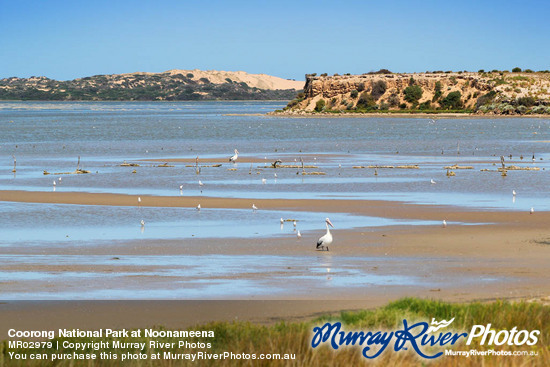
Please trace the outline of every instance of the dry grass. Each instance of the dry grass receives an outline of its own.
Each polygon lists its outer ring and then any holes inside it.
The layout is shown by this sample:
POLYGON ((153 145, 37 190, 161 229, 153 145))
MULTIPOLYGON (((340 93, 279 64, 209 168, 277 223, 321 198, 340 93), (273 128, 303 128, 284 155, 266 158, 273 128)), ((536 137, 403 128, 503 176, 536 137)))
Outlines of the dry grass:
MULTIPOLYGON (((369 364, 379 365, 420 366, 428 365, 433 366, 550 366, 550 354, 548 342, 550 337, 550 307, 536 302, 526 302, 514 303, 499 301, 490 303, 451 304, 442 302, 407 298, 389 304, 382 308, 357 312, 343 312, 337 316, 325 316, 309 322, 299 323, 281 323, 269 326, 265 326, 242 322, 234 323, 212 323, 194 328, 194 330, 213 330, 216 336, 210 340, 187 338, 188 342, 199 341, 212 343, 212 349, 202 351, 213 353, 221 353, 228 351, 235 353, 289 353, 297 355, 295 360, 281 361, 235 360, 200 360, 196 362, 176 360, 165 360, 155 361, 149 360, 124 362, 114 361, 64 361, 54 364, 58 366, 109 366, 113 365, 134 366, 274 366, 359 366, 369 364), (512 329, 515 325, 519 330, 540 330, 539 342, 534 346, 497 346, 494 350, 525 351, 534 351, 539 354, 533 357, 473 357, 443 356, 431 361, 418 357, 415 353, 407 351, 394 352, 390 347, 374 360, 367 360, 361 356, 360 347, 345 347, 335 351, 325 345, 314 349, 310 347, 313 326, 320 326, 328 321, 341 321, 345 330, 396 330, 402 327, 402 320, 430 322, 432 317, 438 320, 456 318, 451 327, 456 332, 470 332, 473 325, 491 323, 494 330, 512 329)), ((9 361, 7 340, 0 344, 0 365, 13 366, 52 366, 52 361, 9 361)), ((459 350, 487 350, 492 348, 475 344, 468 346, 463 341, 448 349, 459 350)), ((122 341, 148 342, 147 338, 118 338, 122 341)), ((171 351, 177 353, 192 353, 200 350, 180 350, 176 348, 171 351)), ((146 349, 145 353, 162 353, 167 350, 146 349)), ((92 339, 72 338, 73 341, 85 342, 92 339)), ((52 353, 52 351, 44 349, 33 351, 39 353, 52 353)), ((159 341, 167 342, 179 340, 174 338, 165 338, 159 341)), ((112 349, 106 351, 123 354, 118 350, 112 349)), ((67 352, 71 354, 71 350, 62 350, 57 353, 67 352)), ((433 351, 444 351, 443 347, 433 351)), ((87 349, 86 353, 95 352, 87 349)), ((102 339, 108 341, 114 339, 102 339)))

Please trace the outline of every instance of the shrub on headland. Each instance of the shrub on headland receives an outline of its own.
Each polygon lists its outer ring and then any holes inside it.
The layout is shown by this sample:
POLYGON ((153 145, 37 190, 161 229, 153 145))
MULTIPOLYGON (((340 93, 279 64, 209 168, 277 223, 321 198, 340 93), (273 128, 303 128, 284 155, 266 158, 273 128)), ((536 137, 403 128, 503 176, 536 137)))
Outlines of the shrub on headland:
POLYGON ((404 99, 408 102, 412 103, 417 102, 422 96, 423 92, 421 87, 417 85, 409 85, 404 91, 404 99))
POLYGON ((458 91, 453 91, 455 92, 450 92, 440 103, 443 108, 448 109, 453 109, 453 110, 462 108, 463 104, 461 98, 461 93, 458 91))
POLYGON ((376 101, 374 97, 370 94, 367 92, 363 92, 365 93, 362 93, 356 105, 357 109, 360 109, 371 110, 376 108, 376 101))
POLYGON ((317 112, 321 112, 325 108, 326 102, 322 99, 321 99, 316 102, 315 111, 317 112))
POLYGON ((381 80, 376 80, 378 81, 373 82, 371 94, 374 99, 377 100, 385 93, 387 89, 387 85, 385 81, 381 80))

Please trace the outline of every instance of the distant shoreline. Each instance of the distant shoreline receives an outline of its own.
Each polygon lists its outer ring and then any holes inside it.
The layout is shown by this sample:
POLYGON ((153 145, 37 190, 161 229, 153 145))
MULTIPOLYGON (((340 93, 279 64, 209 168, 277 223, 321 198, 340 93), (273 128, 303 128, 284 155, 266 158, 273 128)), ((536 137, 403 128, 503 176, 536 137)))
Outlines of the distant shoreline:
POLYGON ((292 113, 286 112, 277 112, 273 111, 266 114, 267 116, 296 118, 362 118, 369 117, 392 118, 429 118, 433 119, 466 118, 486 119, 503 118, 543 118, 550 119, 550 115, 533 114, 523 115, 510 115, 488 114, 462 113, 416 113, 412 112, 398 113, 377 113, 373 112, 357 113, 322 113, 296 112, 292 113))

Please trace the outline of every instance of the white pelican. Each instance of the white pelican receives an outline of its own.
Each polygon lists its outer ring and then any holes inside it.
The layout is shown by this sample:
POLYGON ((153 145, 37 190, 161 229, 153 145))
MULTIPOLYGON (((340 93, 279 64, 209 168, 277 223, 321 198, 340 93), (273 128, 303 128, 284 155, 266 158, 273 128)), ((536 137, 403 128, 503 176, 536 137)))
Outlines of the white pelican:
POLYGON ((199 203, 196 208, 199 212, 201 210, 201 206, 199 203))
POLYGON ((255 212, 258 208, 254 205, 256 204, 252 204, 252 210, 255 212))
POLYGON ((229 158, 229 162, 231 162, 235 163, 238 157, 239 152, 238 151, 236 148, 234 151, 235 154, 229 158))
POLYGON ((334 227, 329 218, 325 218, 326 227, 327 231, 325 235, 320 238, 317 242, 316 249, 319 250, 323 250, 326 248, 327 252, 329 250, 328 246, 332 244, 333 240, 332 234, 330 233, 329 226, 334 227))
POLYGON ((432 183, 430 184, 436 184, 436 183, 432 178, 430 182, 432 183))
POLYGON ((513 196, 516 196, 516 192, 517 191, 513 190, 512 191, 513 196))
POLYGON ((145 223, 143 219, 141 221, 141 227, 144 227, 145 225, 145 223))
POLYGON ((443 228, 446 228, 447 224, 446 220, 443 220, 443 228))
POLYGON ((534 209, 535 208, 531 207, 530 212, 530 214, 533 214, 534 213, 534 209))
POLYGON ((299 230, 298 230, 297 234, 297 238, 300 239, 302 236, 299 230))

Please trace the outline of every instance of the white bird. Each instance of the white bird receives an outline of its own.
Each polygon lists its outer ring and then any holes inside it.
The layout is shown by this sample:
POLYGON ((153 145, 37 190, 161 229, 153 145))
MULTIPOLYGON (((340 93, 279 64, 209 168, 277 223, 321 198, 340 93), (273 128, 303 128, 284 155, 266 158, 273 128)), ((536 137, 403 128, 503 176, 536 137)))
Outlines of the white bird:
POLYGON ((446 220, 443 220, 443 228, 446 228, 447 224, 446 220))
POLYGON ((436 184, 436 183, 432 178, 430 182, 432 183, 430 184, 436 184))
POLYGON ((53 182, 53 186, 56 186, 56 181, 54 180, 53 182))
POLYGON ((145 225, 145 223, 143 219, 141 221, 141 227, 144 227, 145 225))
POLYGON ((231 162, 235 163, 238 157, 239 152, 238 151, 236 148, 234 151, 235 154, 229 158, 229 162, 231 162))
POLYGON ((280 218, 280 224, 283 225, 284 223, 284 219, 282 218, 280 218))
POLYGON ((297 223, 295 219, 293 222, 293 226, 296 227, 297 225, 297 223))
POLYGON ((535 208, 531 207, 530 212, 530 214, 533 214, 534 213, 534 209, 535 208))
POLYGON ((138 207, 140 205, 141 201, 141 197, 138 197, 137 202, 138 200, 138 207))
POLYGON ((264 178, 262 178, 262 184, 266 184, 267 180, 264 178))
POLYGON ((275 172, 274 177, 276 179, 278 177, 276 173, 275 172))
POLYGON ((302 236, 299 230, 298 230, 297 234, 297 238, 300 239, 302 236))
POLYGON ((196 208, 199 212, 201 210, 201 206, 199 203, 196 208))
POLYGON ((256 204, 252 204, 252 208, 254 212, 255 211, 258 209, 255 205, 256 204))
POLYGON ((180 185, 179 188, 181 192, 183 189, 183 185, 180 185))
POLYGON ((200 179, 198 182, 198 183, 200 187, 204 186, 204 185, 200 179))
POLYGON ((512 191, 513 196, 516 196, 516 192, 517 191, 513 190, 512 191))
POLYGON ((58 177, 60 178, 57 180, 61 182, 62 181, 62 177, 58 177))
POLYGON ((326 227, 327 231, 325 235, 320 238, 317 242, 316 250, 323 250, 326 248, 327 252, 329 250, 328 246, 332 244, 333 240, 332 234, 330 233, 329 226, 334 227, 329 218, 325 218, 326 227))

